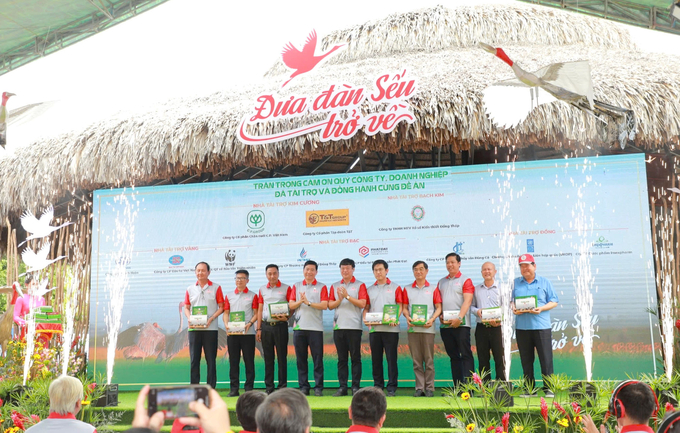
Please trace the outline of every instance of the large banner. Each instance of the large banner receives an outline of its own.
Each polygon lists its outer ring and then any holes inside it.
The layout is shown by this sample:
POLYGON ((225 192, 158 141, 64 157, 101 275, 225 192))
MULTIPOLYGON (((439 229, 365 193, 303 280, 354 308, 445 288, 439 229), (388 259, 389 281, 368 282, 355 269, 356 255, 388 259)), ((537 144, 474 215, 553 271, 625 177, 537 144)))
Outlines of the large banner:
MULTIPOLYGON (((96 191, 94 197, 90 331, 90 373, 105 374, 107 364, 107 321, 122 332, 113 370, 113 382, 132 388, 146 383, 177 384, 190 380, 185 318, 179 312, 187 285, 195 283, 194 264, 204 260, 212 266, 211 280, 221 285, 224 291, 235 289, 234 271, 245 268, 251 273, 249 288, 255 290, 266 283, 265 265, 278 263, 282 281, 291 284, 302 279, 302 264, 311 258, 320 264, 317 279, 329 285, 341 279, 338 262, 347 256, 357 262, 355 277, 369 285, 374 282, 370 263, 381 258, 389 263, 389 278, 401 285, 413 283, 412 262, 424 259, 429 265, 428 281, 433 284, 446 275, 444 256, 455 251, 463 257, 461 270, 479 284, 481 264, 490 260, 500 268, 501 258, 511 256, 515 276, 520 276, 516 256, 529 251, 537 260, 537 273, 551 280, 559 297, 559 306, 551 311, 556 372, 563 372, 576 379, 586 377, 576 299, 576 281, 584 281, 593 298, 593 379, 625 379, 627 375, 654 371, 658 331, 647 309, 656 305, 644 155, 621 156, 345 174, 96 191), (145 336, 140 342, 130 338, 132 328, 145 336), (579 261, 586 254, 588 267, 579 261)), ((336 355, 332 337, 332 311, 325 311, 325 382, 330 388, 337 384, 336 355)), ((414 378, 406 337, 406 324, 402 317, 399 355, 399 384, 413 387, 414 378)), ((437 332, 435 366, 437 387, 451 384, 451 367, 437 332)), ((229 370, 225 346, 218 353, 218 386, 227 387, 229 370)), ((365 385, 372 384, 368 330, 364 330, 363 377, 365 385)), ((295 386, 297 377, 291 330, 288 360, 289 384, 295 386)), ((512 379, 520 376, 521 368, 513 339, 512 379)), ((263 383, 263 361, 257 348, 257 386, 263 383)), ((507 281, 509 272, 499 268, 498 281, 507 281)))

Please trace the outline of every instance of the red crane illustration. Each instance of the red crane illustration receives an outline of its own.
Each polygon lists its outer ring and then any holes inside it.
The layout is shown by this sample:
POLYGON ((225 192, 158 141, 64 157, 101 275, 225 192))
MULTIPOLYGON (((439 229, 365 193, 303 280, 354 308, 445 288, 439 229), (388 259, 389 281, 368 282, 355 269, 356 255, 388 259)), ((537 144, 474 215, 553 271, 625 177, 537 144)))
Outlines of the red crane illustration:
POLYGON ((282 55, 282 59, 285 65, 291 69, 295 70, 288 80, 282 86, 282 88, 295 77, 310 71, 325 58, 335 51, 344 46, 344 44, 335 46, 330 50, 319 56, 314 55, 317 42, 317 35, 315 30, 312 30, 305 43, 301 51, 296 48, 290 41, 284 48, 282 55))

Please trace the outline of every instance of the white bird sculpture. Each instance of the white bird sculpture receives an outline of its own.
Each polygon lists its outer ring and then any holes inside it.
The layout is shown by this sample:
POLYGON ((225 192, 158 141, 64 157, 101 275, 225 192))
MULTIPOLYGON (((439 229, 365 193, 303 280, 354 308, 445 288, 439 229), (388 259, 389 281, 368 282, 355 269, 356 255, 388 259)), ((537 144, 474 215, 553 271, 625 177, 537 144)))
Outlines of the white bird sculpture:
POLYGON ((29 240, 42 238, 47 236, 53 232, 65 226, 72 224, 72 222, 67 222, 59 226, 51 226, 50 224, 54 215, 54 210, 52 206, 49 206, 43 213, 38 220, 30 210, 26 210, 21 217, 21 223, 23 228, 28 232, 33 234, 29 236, 20 244, 18 246, 22 245, 29 240))
POLYGON ((506 129, 515 126, 525 119, 531 111, 539 105, 560 100, 568 103, 596 117, 603 125, 607 125, 606 141, 618 140, 623 150, 628 140, 633 140, 636 133, 636 123, 633 110, 617 107, 594 99, 594 95, 589 63, 585 61, 580 61, 551 64, 532 73, 524 70, 509 58, 501 48, 496 48, 484 43, 479 43, 480 47, 495 55, 509 65, 515 74, 516 79, 505 80, 487 87, 483 92, 483 102, 491 120, 497 125, 506 129), (610 130, 616 135, 610 139, 610 130))
POLYGON ((28 273, 42 270, 42 269, 59 260, 67 256, 60 256, 54 259, 50 260, 47 259, 51 246, 48 240, 40 249, 36 254, 32 249, 28 247, 21 253, 23 262, 26 264, 27 268, 25 273, 20 275, 22 276, 28 273))
POLYGON ((52 289, 47 289, 48 282, 49 280, 48 278, 44 278, 40 283, 39 287, 37 288, 33 294, 34 295, 39 297, 43 297, 48 293, 56 288, 56 287, 50 288, 52 289))

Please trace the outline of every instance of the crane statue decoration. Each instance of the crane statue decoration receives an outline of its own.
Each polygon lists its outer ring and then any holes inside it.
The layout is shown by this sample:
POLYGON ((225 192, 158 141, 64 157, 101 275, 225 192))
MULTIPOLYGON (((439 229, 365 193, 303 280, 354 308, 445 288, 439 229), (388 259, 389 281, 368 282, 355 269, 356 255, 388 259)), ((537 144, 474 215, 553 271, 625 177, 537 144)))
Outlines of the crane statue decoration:
POLYGON ((0 145, 4 149, 6 145, 6 137, 7 125, 6 121, 8 116, 8 112, 6 108, 6 104, 8 100, 11 96, 15 96, 15 94, 7 92, 2 92, 2 101, 0 107, 0 145))
POLYGON ((483 92, 483 101, 487 114, 496 125, 507 129, 515 126, 525 119, 534 108, 541 104, 549 103, 559 100, 567 103, 595 117, 606 132, 605 140, 609 142, 618 141, 623 150, 629 140, 634 140, 636 133, 636 120, 632 110, 611 105, 595 99, 588 61, 579 61, 550 64, 532 73, 524 70, 516 63, 511 60, 501 48, 496 48, 484 43, 478 43, 481 48, 501 59, 512 68, 516 78, 502 81, 487 87, 483 92))
POLYGON ((67 222, 57 226, 51 226, 50 224, 54 217, 54 210, 52 206, 49 206, 42 214, 39 219, 29 210, 24 211, 21 217, 21 224, 25 231, 32 234, 25 239, 25 240, 18 245, 19 247, 29 240, 42 238, 63 227, 73 224, 73 222, 67 222))
POLYGON ((48 240, 40 249, 37 253, 30 248, 25 248, 21 253, 23 262, 27 265, 26 273, 20 274, 20 276, 33 272, 37 272, 59 260, 67 256, 59 256, 54 259, 49 259, 47 258, 50 252, 51 244, 48 240))
POLYGON ((12 294, 12 298, 7 305, 6 311, 0 317, 0 356, 4 356, 7 351, 8 343, 12 336, 12 328, 14 321, 14 312, 15 304, 18 298, 23 297, 20 284, 17 281, 12 286, 0 287, 0 295, 12 294))

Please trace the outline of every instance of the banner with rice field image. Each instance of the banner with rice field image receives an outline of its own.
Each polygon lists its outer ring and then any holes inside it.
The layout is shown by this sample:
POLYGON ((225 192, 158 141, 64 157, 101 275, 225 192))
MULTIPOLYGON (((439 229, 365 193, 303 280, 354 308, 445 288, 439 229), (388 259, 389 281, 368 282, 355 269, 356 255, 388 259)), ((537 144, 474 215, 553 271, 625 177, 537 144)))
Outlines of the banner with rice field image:
MULTIPOLYGON (((555 371, 580 380, 586 378, 575 282, 583 272, 580 256, 587 255, 591 277, 589 288, 593 298, 593 379, 624 379, 629 375, 656 372, 655 349, 659 347, 657 319, 647 311, 656 305, 647 186, 644 154, 577 159, 567 159, 301 177, 294 177, 94 191, 89 372, 99 376, 107 370, 107 329, 125 330, 139 326, 149 330, 153 340, 116 350, 111 381, 128 390, 147 384, 183 384, 189 382, 189 347, 176 342, 185 337, 186 321, 179 312, 187 286, 196 282, 193 268, 199 260, 211 264, 210 279, 226 291, 235 289, 234 271, 246 268, 250 273, 249 289, 254 290, 267 283, 264 267, 271 262, 280 266, 280 280, 290 285, 302 279, 302 265, 307 259, 319 262, 318 280, 329 286, 340 279, 339 261, 347 257, 356 261, 355 277, 369 285, 375 281, 370 267, 374 260, 383 259, 389 263, 389 278, 402 286, 414 282, 411 266, 418 259, 429 264, 428 281, 433 284, 446 275, 444 256, 453 251, 462 257, 461 271, 478 284, 483 282, 479 269, 488 260, 498 267, 497 281, 508 280, 500 268, 501 258, 511 256, 515 277, 520 276, 517 257, 528 252, 536 258, 537 273, 551 280, 561 301, 551 312, 555 371), (123 286, 115 282, 122 272, 127 280, 123 286), (577 226, 576 221, 586 221, 587 231, 577 226)), ((332 336, 333 311, 324 311, 325 387, 337 387, 336 355, 332 336)), ((414 376, 406 336, 406 322, 402 316, 399 353, 399 386, 414 387, 414 376)), ((436 386, 451 385, 450 364, 437 330, 435 354, 436 386)), ((363 385, 372 385, 368 329, 363 331, 363 385)), ((228 388, 228 360, 225 346, 218 353, 218 387, 228 388)), ((290 386, 298 386, 291 328, 287 375, 290 386)), ((256 387, 263 387, 263 363, 259 343, 256 352, 256 387)), ((514 340, 511 378, 521 377, 521 367, 514 340)))

